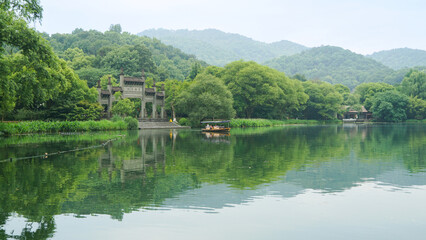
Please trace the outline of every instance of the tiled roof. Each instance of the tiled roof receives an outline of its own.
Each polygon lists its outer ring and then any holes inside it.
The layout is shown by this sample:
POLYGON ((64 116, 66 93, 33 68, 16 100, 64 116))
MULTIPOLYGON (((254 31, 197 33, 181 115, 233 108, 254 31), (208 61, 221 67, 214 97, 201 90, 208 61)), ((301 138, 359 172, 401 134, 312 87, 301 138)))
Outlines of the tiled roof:
POLYGON ((150 93, 155 93, 154 89, 152 88, 145 88, 145 92, 150 93))
POLYGON ((110 95, 110 92, 107 90, 101 90, 101 94, 106 95, 110 95))

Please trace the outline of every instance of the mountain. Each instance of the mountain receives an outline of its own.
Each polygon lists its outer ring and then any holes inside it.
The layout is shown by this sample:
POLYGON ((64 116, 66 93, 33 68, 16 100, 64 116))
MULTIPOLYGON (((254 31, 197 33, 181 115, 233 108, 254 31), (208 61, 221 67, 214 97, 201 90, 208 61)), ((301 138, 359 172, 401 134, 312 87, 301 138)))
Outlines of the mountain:
POLYGON ((385 77, 393 73, 393 70, 374 60, 339 47, 329 46, 322 46, 307 50, 295 55, 281 57, 265 62, 266 65, 284 72, 288 75, 302 74, 309 79, 316 79, 325 81, 333 84, 340 83, 345 85, 352 89, 358 85, 365 82, 375 82, 384 81, 385 77))
POLYGON ((158 39, 165 43, 180 49, 185 52, 194 55, 198 58, 205 61, 210 64, 219 66, 223 66, 230 62, 242 59, 245 60, 252 60, 260 63, 284 55, 291 55, 302 52, 308 47, 288 41, 282 41, 271 43, 267 43, 256 41, 244 36, 237 34, 226 33, 215 29, 197 30, 177 30, 155 29, 150 29, 139 33, 140 36, 145 36, 158 39))
POLYGON ((426 66, 426 51, 417 49, 403 48, 398 48, 400 49, 395 49, 377 52, 366 56, 373 59, 395 70, 397 70, 405 68, 409 68, 417 66, 426 66))

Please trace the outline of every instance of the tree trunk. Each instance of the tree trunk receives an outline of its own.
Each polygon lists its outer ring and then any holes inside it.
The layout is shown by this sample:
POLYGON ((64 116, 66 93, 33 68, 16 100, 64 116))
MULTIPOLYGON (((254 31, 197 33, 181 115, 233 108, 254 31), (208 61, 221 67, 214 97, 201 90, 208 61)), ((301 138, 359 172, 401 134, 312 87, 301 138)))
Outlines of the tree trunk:
POLYGON ((175 116, 175 111, 174 106, 175 105, 171 104, 172 112, 172 121, 175 121, 176 117, 175 116))

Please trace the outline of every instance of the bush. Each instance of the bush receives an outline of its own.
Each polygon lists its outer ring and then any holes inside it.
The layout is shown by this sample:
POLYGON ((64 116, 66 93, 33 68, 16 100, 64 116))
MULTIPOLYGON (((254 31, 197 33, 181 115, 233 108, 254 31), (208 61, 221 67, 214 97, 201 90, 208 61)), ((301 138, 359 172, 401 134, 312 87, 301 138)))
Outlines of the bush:
POLYGON ((128 117, 124 118, 124 120, 125 121, 127 125, 127 129, 132 130, 137 130, 139 127, 139 121, 135 118, 131 117, 128 117))
POLYGON ((189 120, 185 118, 180 118, 178 122, 179 122, 179 125, 184 126, 189 126, 190 124, 189 120))
POLYGON ((122 117, 118 115, 114 115, 111 119, 112 122, 117 122, 123 120, 123 118, 122 117))

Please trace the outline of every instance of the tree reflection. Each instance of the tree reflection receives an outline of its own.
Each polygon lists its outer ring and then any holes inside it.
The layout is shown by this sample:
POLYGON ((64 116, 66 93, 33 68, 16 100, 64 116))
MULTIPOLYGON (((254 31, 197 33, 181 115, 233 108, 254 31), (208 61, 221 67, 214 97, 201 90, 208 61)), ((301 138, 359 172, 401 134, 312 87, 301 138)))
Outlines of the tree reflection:
MULTIPOLYGON (((345 125, 341 126, 310 126, 275 128, 233 129, 230 136, 223 136, 220 141, 212 141, 198 131, 135 131, 126 133, 126 138, 108 143, 103 147, 44 158, 0 163, 0 238, 31 239, 45 239, 51 237, 55 230, 54 216, 61 214, 72 214, 79 216, 94 214, 106 214, 120 221, 125 214, 143 208, 163 207, 168 199, 176 199, 187 192, 209 185, 224 184, 228 189, 241 191, 259 189, 279 181, 306 189, 316 189, 328 192, 341 191, 355 186, 366 179, 375 179, 389 171, 406 171, 412 173, 424 172, 426 165, 424 157, 426 139, 424 125, 345 125), (19 234, 4 230, 5 223, 16 214, 26 218, 28 223, 19 234)), ((0 148, 15 156, 43 151, 53 151, 60 145, 62 149, 93 144, 107 139, 103 134, 97 138, 71 137, 62 142, 58 139, 42 137, 39 143, 35 137, 21 139, 26 143, 20 145, 18 140, 10 139, 5 143, 0 142, 0 148)), ((395 178, 396 184, 426 184, 411 182, 395 178)), ((298 193, 277 192, 285 198, 298 193)), ((225 193, 217 198, 224 198, 223 203, 231 201, 225 193)), ((208 202, 199 205, 210 207, 208 202)))

